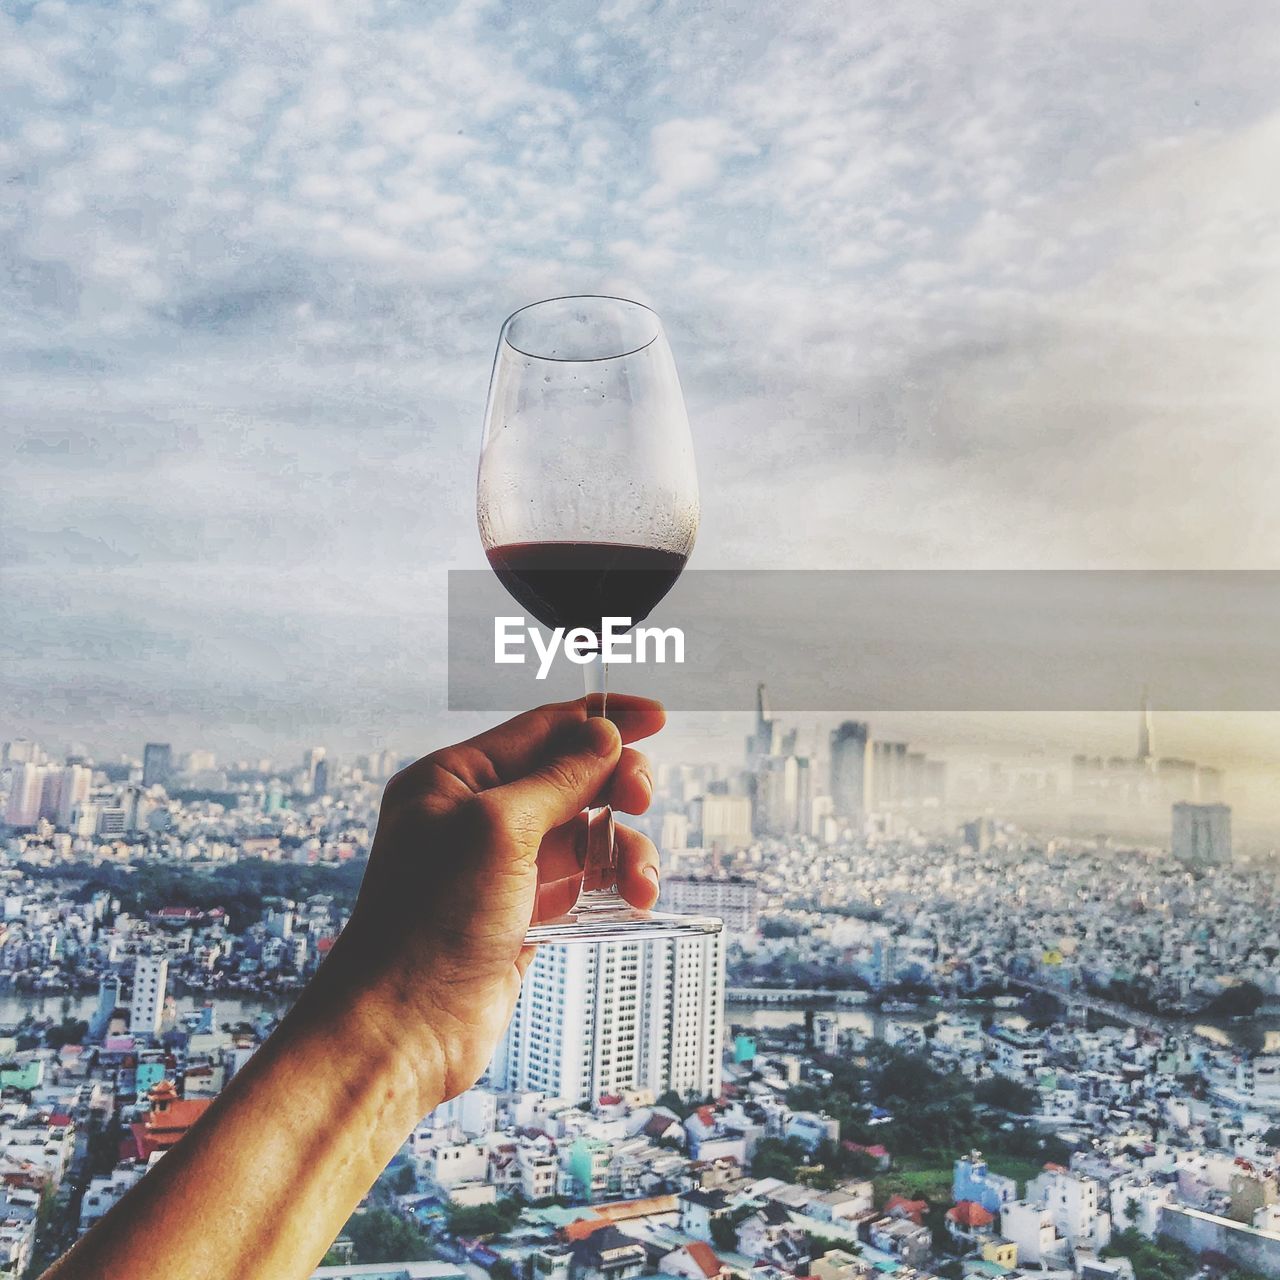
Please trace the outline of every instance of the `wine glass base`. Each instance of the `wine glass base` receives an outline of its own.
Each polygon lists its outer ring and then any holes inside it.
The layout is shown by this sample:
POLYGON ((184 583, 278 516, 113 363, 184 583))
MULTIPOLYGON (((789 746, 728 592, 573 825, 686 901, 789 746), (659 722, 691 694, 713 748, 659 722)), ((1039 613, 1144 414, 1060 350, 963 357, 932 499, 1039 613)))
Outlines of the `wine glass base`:
POLYGON ((525 937, 526 944, 597 943, 612 941, 638 942, 659 939, 704 936, 720 933, 724 924, 719 918, 648 911, 620 903, 616 906, 577 910, 532 925, 525 937))

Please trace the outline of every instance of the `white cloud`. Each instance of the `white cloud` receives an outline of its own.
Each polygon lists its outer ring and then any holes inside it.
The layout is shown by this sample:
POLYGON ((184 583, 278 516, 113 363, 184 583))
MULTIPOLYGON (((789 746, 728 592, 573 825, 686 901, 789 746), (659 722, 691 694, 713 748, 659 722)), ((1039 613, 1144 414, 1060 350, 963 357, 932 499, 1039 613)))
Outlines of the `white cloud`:
MULTIPOLYGON (((746 3, 657 8, 615 2, 591 33, 557 4, 535 23, 505 5, 175 3, 160 16, 103 2, 0 14, 0 73, 13 87, 0 130, 0 364, 7 382, 0 530, 23 678, 74 705, 78 683, 110 699, 112 663, 51 658, 50 639, 92 612, 99 639, 143 625, 187 643, 235 600, 270 634, 287 669, 340 673, 334 655, 288 620, 304 607, 336 609, 358 583, 370 654, 403 650, 406 622, 375 603, 425 566, 478 562, 469 495, 488 363, 501 317, 532 296, 578 290, 636 291, 666 315, 698 435, 705 490, 700 560, 721 564, 1174 564, 1271 566, 1280 536, 1268 480, 1275 467, 1273 334, 1280 319, 1275 165, 1280 119, 1273 82, 1280 18, 1263 0, 1169 7, 1140 2, 1096 12, 972 3, 841 10, 797 5, 773 17, 746 3)), ((198 676, 219 692, 262 684, 250 651, 225 660, 205 644, 198 676)), ((400 689, 406 669, 374 665, 357 698, 336 693, 327 715, 360 714, 373 682, 400 689)), ((133 667, 119 687, 138 690, 147 672, 133 667)))
POLYGON ((707 188, 719 178, 726 162, 736 156, 750 154, 752 148, 735 129, 713 115, 694 118, 674 118, 657 125, 651 131, 651 166, 657 182, 645 198, 654 203, 663 203, 688 192, 707 188))

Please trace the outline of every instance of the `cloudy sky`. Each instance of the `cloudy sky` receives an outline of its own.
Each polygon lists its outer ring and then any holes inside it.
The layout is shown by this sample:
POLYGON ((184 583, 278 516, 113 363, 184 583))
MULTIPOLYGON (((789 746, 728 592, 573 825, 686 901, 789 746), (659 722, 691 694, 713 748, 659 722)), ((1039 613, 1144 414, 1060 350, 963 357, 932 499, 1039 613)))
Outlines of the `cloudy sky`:
POLYGON ((689 400, 704 488, 697 567, 1280 567, 1276 330, 1280 315, 1280 12, 1267 0, 1086 4, 552 3, 542 6, 302 0, 150 4, 51 1, 0 10, 0 567, 0 731, 119 749, 153 735, 236 750, 320 741, 427 746, 451 725, 442 708, 444 570, 482 564, 472 513, 475 459, 492 346, 504 314, 542 295, 608 291, 642 298, 664 314, 689 400))

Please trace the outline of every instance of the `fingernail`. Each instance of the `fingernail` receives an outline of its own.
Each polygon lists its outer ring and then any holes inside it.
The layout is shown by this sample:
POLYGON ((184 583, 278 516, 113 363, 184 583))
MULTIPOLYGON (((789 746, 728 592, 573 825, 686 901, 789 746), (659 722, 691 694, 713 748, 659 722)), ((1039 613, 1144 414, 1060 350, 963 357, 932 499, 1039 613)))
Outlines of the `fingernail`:
POLYGON ((659 876, 658 869, 652 865, 645 865, 642 869, 642 874, 653 884, 656 889, 659 885, 659 876))
POLYGON ((583 722, 578 731, 578 735, 581 748, 603 758, 611 756, 617 748, 619 738, 616 728, 606 719, 599 717, 590 717, 583 722))

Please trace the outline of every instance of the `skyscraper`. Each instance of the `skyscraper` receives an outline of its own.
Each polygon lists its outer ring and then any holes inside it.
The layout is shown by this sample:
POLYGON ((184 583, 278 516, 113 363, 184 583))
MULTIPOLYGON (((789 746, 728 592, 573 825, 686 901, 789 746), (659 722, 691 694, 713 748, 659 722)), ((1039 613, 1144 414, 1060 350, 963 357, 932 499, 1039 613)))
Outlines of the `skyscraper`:
POLYGON ((717 1092, 724 1005, 724 947, 720 934, 637 943, 611 942, 594 947, 568 946, 540 948, 527 976, 511 1023, 497 1050, 489 1073, 499 1089, 534 1090, 578 1102, 591 1102, 603 1094, 636 1087, 706 1096, 717 1092))
POLYGON ((306 775, 304 785, 308 794, 318 794, 316 790, 317 771, 326 754, 324 747, 313 747, 304 753, 303 766, 306 775))
POLYGON ((1198 867, 1230 864, 1232 856, 1231 835, 1231 808, 1223 804, 1176 803, 1172 807, 1172 855, 1184 865, 1198 867))
POLYGON ((908 801, 908 745, 902 742, 873 741, 870 750, 870 808, 878 811, 899 806, 908 801))
POLYGON ((166 989, 168 960, 164 954, 139 955, 136 963, 130 1009, 130 1034, 159 1038, 166 989))
POLYGON ((146 743, 144 749, 142 786, 147 787, 158 784, 163 786, 168 783, 172 770, 172 751, 169 743, 146 743))
POLYGON ((810 762, 806 756, 786 755, 765 757, 760 763, 757 774, 755 828, 760 834, 785 835, 808 831, 811 818, 812 790, 810 762))
POLYGON ((329 775, 330 765, 327 759, 321 758, 316 763, 312 777, 311 793, 316 796, 326 796, 329 792, 329 775))
POLYGON ((1154 741, 1148 689, 1144 686, 1141 693, 1138 747, 1137 759, 1139 763, 1146 765, 1152 761, 1154 752, 1154 741))
POLYGON ((62 769, 57 807, 52 819, 59 828, 70 829, 74 812, 89 799, 93 770, 81 765, 69 765, 62 769))
POLYGON ((870 735, 868 726, 865 722, 845 721, 830 735, 830 792, 837 816, 857 824, 861 822, 870 801, 870 735))
POLYGON ((782 745, 780 725, 771 717, 766 686, 761 682, 757 687, 756 700, 756 722, 753 731, 747 738, 746 746, 747 768, 754 771, 763 759, 779 753, 782 745))
POLYGON ((5 820, 9 825, 17 827, 32 826, 37 822, 43 797, 44 769, 29 761, 12 765, 10 790, 7 802, 5 820))
POLYGON ((752 844, 752 802, 748 796, 707 793, 692 806, 694 825, 699 829, 701 842, 705 846, 720 845, 726 848, 743 848, 752 844))

